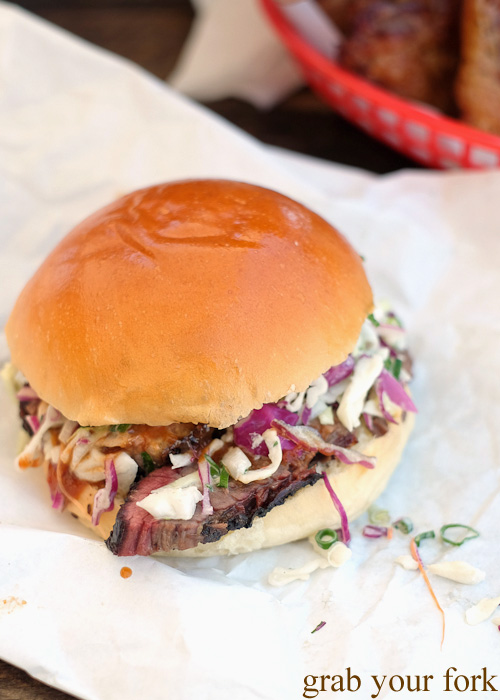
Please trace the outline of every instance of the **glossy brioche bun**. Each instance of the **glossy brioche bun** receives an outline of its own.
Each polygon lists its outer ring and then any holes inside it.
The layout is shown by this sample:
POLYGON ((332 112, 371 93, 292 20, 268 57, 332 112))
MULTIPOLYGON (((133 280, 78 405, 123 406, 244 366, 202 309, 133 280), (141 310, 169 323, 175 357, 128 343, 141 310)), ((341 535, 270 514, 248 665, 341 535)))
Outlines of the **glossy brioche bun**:
MULTIPOLYGON (((324 528, 340 528, 340 517, 321 479, 312 486, 306 486, 262 517, 254 519, 251 527, 231 531, 216 542, 199 545, 190 549, 156 553, 160 556, 199 557, 237 554, 279 545, 305 538, 324 528)), ((366 430, 360 431, 358 449, 367 455, 377 457, 375 469, 368 469, 359 465, 345 465, 334 459, 328 465, 326 472, 334 490, 341 500, 350 522, 358 517, 379 497, 400 460, 404 447, 414 425, 415 417, 413 413, 408 413, 398 418, 399 424, 389 424, 389 431, 383 436, 375 438, 366 430)), ((86 505, 92 504, 97 487, 81 494, 79 499, 68 503, 67 509, 78 517, 80 521, 105 540, 111 531, 121 503, 116 503, 113 511, 103 514, 99 526, 93 527, 86 505)))
POLYGON ((273 402, 294 390, 302 390, 326 369, 344 360, 355 344, 363 322, 372 307, 372 295, 359 256, 335 229, 307 208, 278 193, 249 184, 216 180, 194 180, 153 186, 129 194, 87 218, 59 243, 22 291, 6 327, 13 363, 23 372, 40 397, 83 426, 125 423, 165 425, 175 422, 202 422, 222 429, 264 403, 273 402))

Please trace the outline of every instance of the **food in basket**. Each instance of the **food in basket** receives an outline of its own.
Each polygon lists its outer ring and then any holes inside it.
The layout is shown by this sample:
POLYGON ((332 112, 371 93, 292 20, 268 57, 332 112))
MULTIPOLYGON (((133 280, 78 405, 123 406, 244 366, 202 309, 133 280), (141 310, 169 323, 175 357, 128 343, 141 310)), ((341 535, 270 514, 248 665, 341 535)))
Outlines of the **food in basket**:
POLYGON ((344 38, 336 60, 344 67, 405 98, 431 105, 449 115, 458 117, 479 129, 500 134, 500 0, 354 0, 344 3, 340 0, 316 0, 342 31, 344 38))
POLYGON ((380 493, 398 462, 412 426, 414 407, 406 386, 412 373, 404 329, 390 309, 375 308, 360 257, 336 230, 316 214, 281 194, 248 184, 205 179, 154 186, 129 194, 87 218, 59 243, 22 291, 6 327, 13 365, 3 371, 15 383, 23 424, 31 439, 18 458, 19 468, 44 468, 54 508, 69 511, 102 536, 115 555, 178 553, 198 556, 247 551, 303 538, 325 527, 346 527, 347 518, 359 516, 380 493))
POLYGON ((347 15, 346 38, 342 45, 339 60, 343 66, 389 89, 406 98, 431 104, 446 112, 451 111, 453 106, 453 78, 458 62, 458 41, 459 3, 454 0, 351 0, 347 15))
POLYGON ((464 0, 462 31, 462 59, 456 83, 456 99, 465 120, 481 129, 500 134, 500 0, 464 0))

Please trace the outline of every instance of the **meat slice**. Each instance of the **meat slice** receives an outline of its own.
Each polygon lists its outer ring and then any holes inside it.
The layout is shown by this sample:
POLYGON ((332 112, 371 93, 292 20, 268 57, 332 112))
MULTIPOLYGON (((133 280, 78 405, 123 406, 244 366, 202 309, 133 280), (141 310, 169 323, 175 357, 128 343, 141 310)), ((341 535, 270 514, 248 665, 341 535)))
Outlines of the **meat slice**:
POLYGON ((112 532, 106 543, 109 549, 118 556, 147 555, 157 552, 165 552, 192 548, 201 543, 214 542, 232 530, 251 526, 254 517, 261 517, 273 508, 282 504, 286 498, 301 488, 318 480, 321 476, 316 473, 312 461, 314 453, 296 449, 285 452, 283 462, 275 473, 267 479, 246 484, 230 479, 228 489, 215 487, 210 495, 214 513, 210 516, 202 515, 201 503, 197 505, 195 513, 191 520, 158 520, 136 504, 154 490, 171 483, 181 476, 187 475, 193 468, 187 468, 174 470, 169 467, 160 468, 141 480, 130 493, 125 503, 121 506, 112 532))
POLYGON ((355 434, 347 429, 335 416, 335 422, 331 424, 322 425, 318 419, 314 419, 308 424, 319 432, 323 440, 332 444, 338 445, 345 448, 349 448, 357 444, 358 440, 355 434))
POLYGON ((457 0, 351 0, 348 11, 346 39, 341 51, 340 61, 343 66, 406 98, 428 103, 446 112, 453 112, 453 79, 458 64, 459 44, 459 22, 461 2, 457 0))
POLYGON ((199 455, 204 447, 211 441, 214 429, 204 424, 176 423, 166 426, 131 425, 123 432, 117 431, 108 433, 97 445, 104 453, 116 451, 118 448, 127 452, 137 463, 142 464, 142 453, 147 452, 156 466, 164 466, 168 461, 169 454, 191 450, 195 456, 199 455))
POLYGON ((455 87, 457 100, 465 121, 481 129, 500 135, 500 0, 464 0, 462 19, 461 61, 455 87))

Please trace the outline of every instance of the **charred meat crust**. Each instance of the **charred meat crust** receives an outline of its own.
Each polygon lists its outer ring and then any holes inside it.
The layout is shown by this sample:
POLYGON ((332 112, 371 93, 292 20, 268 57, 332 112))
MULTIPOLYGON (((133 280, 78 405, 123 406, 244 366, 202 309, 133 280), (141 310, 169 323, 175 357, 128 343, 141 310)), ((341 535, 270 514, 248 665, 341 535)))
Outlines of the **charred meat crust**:
POLYGON ((255 507, 256 499, 252 499, 244 504, 245 508, 243 512, 240 511, 235 507, 225 514, 225 521, 220 521, 213 524, 208 522, 203 526, 201 534, 203 543, 215 542, 230 531, 242 528, 247 528, 252 525, 254 518, 265 516, 274 507, 282 505, 287 498, 292 495, 305 486, 314 484, 317 480, 321 478, 321 475, 313 471, 305 478, 299 482, 295 481, 277 491, 276 495, 265 506, 255 507))
POLYGON ((137 483, 120 509, 113 529, 106 543, 109 549, 118 556, 147 555, 157 552, 189 549, 203 543, 214 542, 232 530, 250 527, 254 518, 263 516, 273 508, 280 505, 290 496, 303 487, 316 482, 321 477, 314 469, 314 453, 296 449, 288 451, 282 464, 272 476, 266 479, 245 484, 231 479, 228 488, 215 488, 210 495, 214 513, 210 516, 202 515, 202 509, 199 503, 192 520, 157 520, 136 503, 154 491, 193 471, 191 467, 173 470, 169 467, 160 468, 137 483))

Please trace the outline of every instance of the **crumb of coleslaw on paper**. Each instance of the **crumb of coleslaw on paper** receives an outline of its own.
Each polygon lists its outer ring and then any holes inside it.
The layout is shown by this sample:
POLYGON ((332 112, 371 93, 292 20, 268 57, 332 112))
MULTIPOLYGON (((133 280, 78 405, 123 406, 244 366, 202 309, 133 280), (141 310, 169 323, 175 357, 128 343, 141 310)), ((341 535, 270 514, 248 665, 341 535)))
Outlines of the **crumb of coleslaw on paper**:
POLYGON ((411 555, 407 554, 398 556, 394 561, 403 568, 407 570, 418 570, 418 565, 411 555))
POLYGON ((299 568, 291 568, 277 567, 270 572, 268 579, 268 583, 273 586, 280 587, 297 580, 308 580, 311 574, 318 569, 324 569, 330 567, 338 568, 352 557, 352 551, 342 542, 335 542, 329 549, 324 552, 324 556, 317 556, 299 568))
POLYGON ((476 605, 468 609, 465 613, 466 620, 469 625, 476 625, 486 620, 493 614, 500 604, 500 597, 494 598, 484 598, 476 605))
POLYGON ((427 567, 429 572, 435 575, 463 584, 470 585, 474 585, 483 581, 486 576, 485 572, 463 561, 448 561, 431 564, 427 567))

